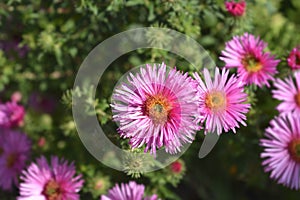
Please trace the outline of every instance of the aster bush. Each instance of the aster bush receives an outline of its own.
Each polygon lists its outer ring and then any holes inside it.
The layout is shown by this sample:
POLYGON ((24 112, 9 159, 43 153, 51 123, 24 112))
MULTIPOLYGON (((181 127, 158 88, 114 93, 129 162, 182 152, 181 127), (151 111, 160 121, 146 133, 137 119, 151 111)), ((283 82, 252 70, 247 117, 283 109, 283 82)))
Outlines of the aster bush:
MULTIPOLYGON (((26 199, 61 200, 96 199, 107 200, 206 199, 298 199, 300 187, 300 37, 300 24, 299 20, 300 4, 298 0, 192 0, 188 1, 172 0, 107 0, 99 1, 87 0, 53 1, 31 0, 3 0, 0 4, 0 199, 26 199), (198 55, 195 47, 179 43, 172 46, 172 34, 165 34, 151 30, 145 36, 146 42, 159 48, 141 48, 128 52, 114 60, 103 73, 98 85, 89 84, 95 77, 91 77, 79 87, 73 87, 77 72, 93 48, 110 37, 123 31, 142 27, 168 28, 188 36, 202 46, 214 62, 213 66, 208 64, 204 54, 198 55), (107 151, 102 159, 112 166, 120 166, 121 171, 106 166, 84 146, 82 139, 93 139, 93 127, 84 134, 92 137, 82 138, 79 133, 81 129, 75 122, 71 107, 79 103, 73 99, 80 99, 84 121, 95 115, 107 139, 125 152, 121 160, 114 152, 107 151), (199 159, 199 150, 203 142, 214 133, 219 139, 212 151, 205 158, 199 159), (193 65, 188 58, 163 50, 165 46, 197 59, 193 65), (162 154, 168 156, 165 163, 160 160, 162 154)), ((119 53, 109 49, 97 58, 119 53)), ((94 145, 105 152, 106 146, 94 145)))

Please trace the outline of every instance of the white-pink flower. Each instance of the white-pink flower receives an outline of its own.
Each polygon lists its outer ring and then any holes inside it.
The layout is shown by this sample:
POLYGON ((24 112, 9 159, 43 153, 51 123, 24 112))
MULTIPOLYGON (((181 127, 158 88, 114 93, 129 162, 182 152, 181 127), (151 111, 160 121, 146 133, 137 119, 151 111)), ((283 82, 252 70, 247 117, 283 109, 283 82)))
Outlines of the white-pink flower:
POLYGON ((276 60, 274 56, 269 52, 263 52, 267 46, 267 44, 259 38, 247 33, 243 34, 245 35, 239 36, 234 36, 233 39, 226 43, 225 50, 222 51, 222 56, 219 58, 224 61, 226 68, 237 68, 238 75, 245 83, 259 85, 257 86, 262 87, 263 85, 270 86, 268 81, 274 81, 274 76, 277 72, 276 68, 280 60, 276 60))
POLYGON ((204 68, 204 82, 200 77, 198 73, 194 73, 194 76, 198 83, 199 83, 198 90, 200 94, 199 105, 200 111, 200 116, 204 118, 199 120, 205 123, 205 132, 213 132, 215 131, 219 134, 221 134, 223 130, 227 133, 230 129, 236 132, 235 128, 239 128, 239 122, 245 126, 247 126, 245 122, 246 118, 245 114, 249 111, 250 105, 246 103, 247 99, 247 94, 243 92, 244 86, 243 82, 238 79, 233 75, 229 77, 229 70, 223 69, 220 74, 220 70, 216 67, 214 79, 213 81, 208 70, 204 68))
POLYGON ((285 80, 277 79, 274 82, 275 89, 273 91, 272 89, 273 97, 281 101, 283 101, 277 106, 277 110, 281 112, 281 113, 294 112, 300 115, 300 72, 294 72, 295 80, 290 76, 290 77, 283 79, 285 80))
POLYGON ((126 184, 122 183, 120 186, 117 184, 111 189, 109 190, 107 195, 102 195, 100 199, 101 200, 157 200, 157 195, 153 195, 149 197, 144 197, 144 194, 145 186, 141 184, 137 184, 136 182, 132 181, 130 181, 130 182, 126 184))
POLYGON ((20 200, 70 200, 80 200, 78 193, 82 187, 84 182, 81 177, 81 175, 76 175, 75 167, 73 163, 69 164, 66 160, 57 158, 56 156, 51 157, 51 163, 49 164, 44 156, 37 159, 36 163, 33 163, 22 173, 21 178, 22 182, 19 187, 20 195, 17 199, 20 200))
POLYGON ((127 77, 127 82, 122 83, 115 91, 112 98, 113 119, 119 123, 119 132, 123 138, 129 138, 132 148, 138 148, 146 145, 145 151, 149 150, 155 155, 156 149, 165 147, 165 151, 172 154, 180 151, 181 143, 191 142, 194 138, 196 131, 200 129, 195 119, 197 112, 197 91, 195 81, 189 77, 187 73, 183 74, 175 69, 168 70, 164 63, 160 65, 146 65, 146 67, 141 67, 139 72, 135 74, 130 73, 127 77))
POLYGON ((266 139, 261 139, 260 144, 264 149, 264 152, 260 156, 265 160, 261 163, 265 168, 265 172, 271 172, 270 177, 275 180, 279 183, 291 188, 292 189, 300 189, 300 118, 298 114, 287 113, 289 114, 284 114, 277 117, 270 122, 271 126, 267 128, 265 133, 266 139))

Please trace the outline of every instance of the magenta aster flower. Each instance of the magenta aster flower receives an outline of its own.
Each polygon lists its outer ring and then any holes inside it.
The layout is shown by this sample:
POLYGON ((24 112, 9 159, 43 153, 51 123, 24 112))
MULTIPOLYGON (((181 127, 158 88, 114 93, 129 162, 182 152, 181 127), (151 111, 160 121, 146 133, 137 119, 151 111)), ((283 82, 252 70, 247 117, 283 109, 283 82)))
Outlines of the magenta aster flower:
POLYGON ((214 81, 213 82, 207 69, 204 69, 204 76, 205 82, 203 82, 198 73, 194 73, 195 78, 199 84, 198 88, 200 95, 200 115, 205 117, 200 121, 205 122, 205 132, 213 132, 216 130, 218 134, 221 134, 223 129, 227 132, 231 129, 235 132, 235 128, 238 127, 239 129, 239 122, 246 126, 245 122, 246 118, 245 114, 249 111, 250 105, 245 103, 247 100, 247 94, 243 92, 244 84, 238 79, 233 75, 228 79, 229 70, 223 69, 221 73, 217 67, 215 73, 214 81))
POLYGON ((264 85, 269 86, 268 80, 274 80, 273 76, 277 73, 276 67, 280 61, 275 59, 269 52, 264 52, 264 50, 267 46, 267 43, 263 42, 260 38, 247 33, 242 36, 234 36, 232 40, 226 43, 225 51, 222 51, 222 56, 219 58, 225 62, 225 67, 230 68, 237 67, 238 75, 245 83, 250 84, 255 84, 261 87, 264 85))
POLYGON ((244 1, 238 2, 230 1, 226 1, 225 4, 226 9, 231 15, 236 16, 242 16, 245 12, 246 6, 246 2, 244 1))
POLYGON ((287 60, 288 64, 291 68, 292 70, 296 70, 300 69, 300 46, 296 47, 291 51, 287 60))
POLYGON ((138 148, 146 144, 145 153, 150 149, 151 153, 155 154, 157 148, 165 147, 166 152, 174 154, 178 152, 183 143, 193 141, 196 130, 200 129, 194 116, 197 116, 197 93, 195 81, 189 77, 187 73, 183 74, 175 69, 171 69, 167 72, 166 64, 142 67, 139 72, 134 75, 131 73, 127 76, 128 83, 122 83, 115 91, 112 97, 113 119, 120 123, 119 128, 119 132, 123 138, 130 138, 130 143, 133 148, 138 148))
POLYGON ((300 189, 300 120, 299 115, 290 113, 286 115, 281 115, 272 120, 270 123, 271 126, 267 128, 265 133, 266 139, 261 139, 260 144, 265 149, 261 156, 264 160, 262 164, 265 168, 265 172, 271 172, 270 178, 277 180, 277 182, 293 189, 300 189))
POLYGON ((12 189, 13 185, 17 185, 18 181, 18 177, 25 165, 30 153, 31 146, 31 142, 25 134, 12 130, 0 128, 0 178, 0 188, 5 189, 3 190, 8 190, 12 189))
POLYGON ((122 183, 120 187, 117 183, 112 189, 110 189, 107 195, 102 195, 100 199, 101 200, 157 200, 157 195, 153 195, 150 197, 144 197, 143 199, 145 186, 143 185, 137 184, 136 182, 132 181, 131 181, 127 184, 122 183))
POLYGON ((10 128, 13 127, 20 126, 23 124, 24 114, 25 116, 25 111, 23 106, 19 105, 14 101, 10 102, 7 102, 3 104, 0 103, 0 127, 10 128))
POLYGON ((300 72, 296 72, 294 73, 295 77, 295 82, 294 82, 292 77, 289 77, 283 80, 279 79, 275 80, 274 85, 276 89, 272 91, 273 95, 273 97, 284 102, 280 103, 277 107, 277 110, 284 113, 289 112, 294 112, 298 114, 300 114, 300 72))
POLYGON ((81 177, 81 175, 75 176, 76 171, 73 163, 69 164, 66 160, 60 159, 56 156, 52 156, 50 166, 44 156, 43 156, 37 159, 36 163, 32 163, 27 169, 28 170, 22 172, 21 178, 22 182, 19 187, 20 191, 20 196, 16 199, 21 200, 30 200, 34 199, 39 200, 79 200, 79 195, 78 193, 82 187, 84 182, 81 177))

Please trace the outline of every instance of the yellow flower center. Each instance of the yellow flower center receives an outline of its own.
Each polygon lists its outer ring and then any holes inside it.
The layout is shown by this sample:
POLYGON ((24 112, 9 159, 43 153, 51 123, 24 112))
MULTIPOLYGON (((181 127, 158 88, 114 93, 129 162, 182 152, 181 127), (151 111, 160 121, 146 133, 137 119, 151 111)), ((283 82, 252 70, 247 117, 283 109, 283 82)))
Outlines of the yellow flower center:
POLYGON ((300 106, 300 90, 295 96, 295 100, 297 105, 300 106))
POLYGON ((145 107, 146 113, 153 122, 155 124, 164 124, 166 121, 167 123, 169 113, 171 109, 171 106, 168 100, 169 99, 167 99, 161 95, 157 95, 148 98, 145 103, 145 107))
POLYGON ((56 181, 52 180, 50 180, 45 186, 43 193, 46 196, 47 200, 62 200, 62 196, 60 186, 56 181))
POLYGON ((300 163, 300 139, 296 139, 292 141, 291 141, 288 146, 288 150, 293 160, 299 163, 300 163))
POLYGON ((210 92, 212 93, 207 94, 205 101, 206 106, 210 108, 213 112, 218 111, 225 109, 227 100, 225 94, 222 92, 216 91, 210 92))
POLYGON ((242 60, 242 63, 247 71, 250 73, 255 73, 259 71, 263 68, 262 64, 260 63, 258 59, 251 55, 247 56, 242 60))
POLYGON ((15 164, 17 156, 15 153, 11 153, 11 155, 10 153, 6 159, 6 164, 8 168, 14 167, 12 166, 15 164))

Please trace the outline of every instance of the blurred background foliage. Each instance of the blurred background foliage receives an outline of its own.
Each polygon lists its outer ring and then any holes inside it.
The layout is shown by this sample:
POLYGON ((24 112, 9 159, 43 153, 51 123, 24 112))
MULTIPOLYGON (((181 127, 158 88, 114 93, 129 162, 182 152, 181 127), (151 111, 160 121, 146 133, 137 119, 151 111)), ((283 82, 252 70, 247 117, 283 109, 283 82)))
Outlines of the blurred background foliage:
MULTIPOLYGON (((32 158, 42 154, 48 155, 55 154, 76 162, 77 168, 84 176, 86 182, 81 194, 81 199, 96 199, 115 183, 137 178, 137 182, 146 183, 149 194, 155 192, 163 199, 299 199, 299 192, 289 190, 269 179, 269 175, 264 173, 259 155, 262 149, 257 144, 269 122, 277 112, 274 108, 279 103, 272 99, 269 88, 258 89, 248 88, 249 100, 253 106, 248 115, 248 127, 243 127, 235 134, 231 133, 223 134, 215 148, 206 158, 200 160, 197 156, 203 139, 203 132, 199 133, 193 144, 180 160, 184 165, 184 173, 176 175, 168 168, 148 174, 137 174, 129 169, 127 174, 110 169, 102 165, 87 152, 77 135, 71 112, 72 95, 85 95, 89 93, 90 88, 72 90, 75 75, 83 60, 94 47, 109 37, 126 30, 138 27, 164 27, 176 30, 195 39, 207 50, 218 66, 225 65, 217 59, 226 42, 235 35, 249 32, 260 37, 269 44, 268 50, 282 60, 278 68, 281 73, 277 76, 285 76, 290 73, 286 58, 290 50, 300 43, 300 0, 248 0, 245 16, 235 18, 225 11, 224 0, 103 0, 99 1, 89 0, 55 0, 51 1, 35 0, 6 0, 0 2, 0 92, 1 101, 7 101, 14 91, 20 91, 23 95, 22 104, 26 106, 27 112, 23 129, 32 139, 34 144, 32 158)), ((170 66, 177 66, 180 70, 191 71, 196 70, 180 57, 158 49, 140 49, 119 57, 107 70, 98 87, 96 100, 86 99, 87 104, 96 108, 96 113, 102 126, 112 131, 108 134, 112 140, 118 141, 126 149, 126 142, 120 140, 115 131, 116 125, 111 121, 110 98, 112 92, 111 83, 116 83, 123 74, 132 68, 148 62, 164 62, 170 66)), ((17 189, 12 192, 0 192, 1 199, 14 199, 17 194, 17 189)), ((157 37, 149 35, 149 41, 158 40, 162 43, 168 42, 168 38, 157 37)))

